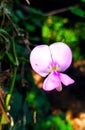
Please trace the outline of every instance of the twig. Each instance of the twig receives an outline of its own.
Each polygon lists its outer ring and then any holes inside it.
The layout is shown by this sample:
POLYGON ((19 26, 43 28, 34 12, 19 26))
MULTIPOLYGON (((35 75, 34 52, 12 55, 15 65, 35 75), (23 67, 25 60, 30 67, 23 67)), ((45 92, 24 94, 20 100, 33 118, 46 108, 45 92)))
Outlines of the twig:
POLYGON ((28 14, 32 13, 42 16, 48 16, 57 14, 65 12, 70 10, 70 8, 74 7, 78 7, 78 4, 71 6, 70 6, 63 8, 51 11, 46 13, 42 12, 41 11, 41 10, 36 9, 31 7, 31 8, 27 6, 21 4, 17 5, 20 7, 18 8, 21 8, 24 12, 28 14), (39 12, 39 13, 36 12, 40 11, 39 12), (36 10, 38 11, 33 11, 36 10), (32 10, 33 9, 35 10, 32 10))

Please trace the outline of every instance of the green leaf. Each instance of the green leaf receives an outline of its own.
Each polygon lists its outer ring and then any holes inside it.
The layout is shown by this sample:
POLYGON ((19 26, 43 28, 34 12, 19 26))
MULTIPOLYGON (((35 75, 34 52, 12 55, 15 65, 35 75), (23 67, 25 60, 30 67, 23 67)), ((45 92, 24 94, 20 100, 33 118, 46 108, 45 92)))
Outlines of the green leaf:
POLYGON ((51 37, 51 32, 50 28, 46 25, 45 24, 42 28, 42 37, 47 38, 51 37))
POLYGON ((40 37, 34 36, 36 37, 32 37, 30 36, 29 40, 31 40, 35 42, 36 41, 40 41, 40 37))
POLYGON ((36 9, 31 7, 29 7, 30 12, 34 14, 41 15, 43 15, 42 11, 36 9))
POLYGON ((81 0, 81 1, 85 3, 85 0, 81 0))
POLYGON ((0 29, 0 32, 3 36, 4 34, 4 38, 5 37, 10 41, 8 42, 12 43, 12 39, 10 35, 9 36, 8 32, 3 29, 0 29))
POLYGON ((23 11, 17 10, 16 13, 20 19, 24 20, 24 14, 21 12, 23 11))
POLYGON ((36 27, 34 25, 24 22, 24 25, 28 31, 33 32, 35 31, 36 27))
POLYGON ((6 53, 10 62, 14 65, 16 65, 16 62, 12 54, 8 52, 6 53))
POLYGON ((83 17, 81 18, 85 18, 85 10, 84 12, 81 8, 77 7, 71 7, 69 8, 71 12, 78 16, 83 17))

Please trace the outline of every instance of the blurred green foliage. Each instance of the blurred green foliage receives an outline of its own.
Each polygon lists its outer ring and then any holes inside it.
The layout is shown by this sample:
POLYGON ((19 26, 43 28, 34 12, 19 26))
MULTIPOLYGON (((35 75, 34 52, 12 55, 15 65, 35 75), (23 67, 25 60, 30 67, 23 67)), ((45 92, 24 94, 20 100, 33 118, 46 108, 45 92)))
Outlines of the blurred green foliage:
POLYGON ((57 15, 49 15, 51 16, 46 15, 43 11, 33 8, 32 6, 27 4, 26 1, 21 2, 20 0, 11 1, 1 0, 0 5, 0 70, 2 74, 4 70, 10 70, 12 73, 10 77, 7 81, 7 83, 5 83, 1 84, 2 88, 7 92, 7 100, 4 102, 8 104, 4 106, 4 108, 7 112, 7 107, 11 105, 11 108, 9 112, 9 116, 11 123, 5 127, 5 123, 3 123, 4 125, 3 129, 14 130, 26 130, 30 129, 39 130, 72 130, 71 124, 67 121, 65 116, 63 120, 62 116, 66 114, 63 114, 63 112, 61 116, 56 115, 52 115, 51 111, 51 107, 52 107, 48 99, 46 94, 43 90, 38 88, 34 81, 32 74, 30 65, 29 60, 29 55, 32 48, 39 44, 45 44, 49 45, 53 42, 64 42, 70 46, 72 48, 73 56, 74 61, 85 58, 81 51, 80 45, 81 41, 85 41, 85 24, 83 20, 81 20, 85 18, 85 11, 81 8, 80 4, 81 6, 85 1, 85 0, 81 0, 81 1, 77 7, 72 6, 68 8, 74 17, 79 17, 79 21, 76 21, 68 17, 64 17, 57 15), (10 94, 10 98, 8 98, 9 96, 10 94))
POLYGON ((83 58, 83 54, 82 56, 80 50, 81 48, 79 46, 81 41, 79 40, 83 39, 81 40, 85 40, 84 33, 85 35, 85 23, 83 22, 79 22, 73 23, 73 25, 70 23, 73 21, 71 21, 67 18, 64 17, 64 18, 57 16, 49 16, 45 21, 42 27, 42 32, 43 42, 47 44, 50 44, 50 42, 64 42, 68 44, 72 49, 73 53, 73 59, 76 60, 83 58), (81 27, 81 31, 80 29, 81 27), (83 35, 82 33, 83 32, 83 35))
POLYGON ((60 116, 56 115, 55 116, 51 116, 47 118, 47 119, 40 123, 40 125, 36 125, 35 130, 44 130, 42 129, 47 130, 52 130, 50 129, 57 130, 72 130, 72 128, 70 124, 67 120, 62 120, 62 118, 60 116))

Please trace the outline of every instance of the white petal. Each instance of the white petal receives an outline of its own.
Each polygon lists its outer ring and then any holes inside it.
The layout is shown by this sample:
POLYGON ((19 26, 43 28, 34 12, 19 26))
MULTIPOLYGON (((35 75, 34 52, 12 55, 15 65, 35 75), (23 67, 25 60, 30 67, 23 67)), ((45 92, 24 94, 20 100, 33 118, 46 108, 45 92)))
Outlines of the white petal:
POLYGON ((50 69, 50 65, 52 61, 52 60, 49 48, 47 45, 40 45, 36 47, 31 51, 30 58, 30 62, 33 69, 35 71, 39 74, 44 77, 49 73, 50 69))
POLYGON ((72 61, 72 52, 68 45, 65 45, 67 44, 60 42, 55 43, 50 45, 50 50, 53 61, 58 64, 59 68, 59 70, 63 72, 64 71, 69 67, 72 61))

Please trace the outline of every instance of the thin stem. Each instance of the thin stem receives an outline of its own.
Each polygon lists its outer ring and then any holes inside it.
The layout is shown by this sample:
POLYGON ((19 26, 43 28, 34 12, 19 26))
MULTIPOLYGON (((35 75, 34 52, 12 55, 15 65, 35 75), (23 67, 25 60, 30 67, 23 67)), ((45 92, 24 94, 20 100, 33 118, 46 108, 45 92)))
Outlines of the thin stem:
POLYGON ((10 86, 8 94, 7 94, 5 107, 7 109, 9 105, 10 101, 14 88, 15 80, 16 80, 17 68, 18 67, 14 66, 14 70, 12 80, 10 84, 10 86))
POLYGON ((12 80, 10 84, 10 88, 8 94, 7 93, 6 104, 6 110, 8 108, 10 101, 14 88, 15 80, 16 80, 17 68, 19 64, 16 52, 14 40, 13 43, 13 51, 15 59, 16 65, 15 64, 13 70, 14 68, 13 73, 13 75, 12 80))
POLYGON ((16 53, 15 44, 13 40, 13 51, 16 64, 16 66, 19 66, 19 63, 18 58, 16 53))
POLYGON ((17 67, 14 67, 14 71, 12 81, 10 85, 10 88, 9 93, 12 94, 14 88, 14 84, 16 79, 17 67))

